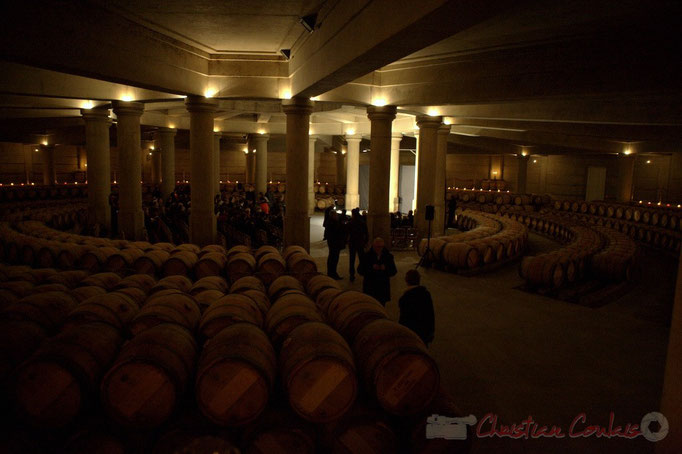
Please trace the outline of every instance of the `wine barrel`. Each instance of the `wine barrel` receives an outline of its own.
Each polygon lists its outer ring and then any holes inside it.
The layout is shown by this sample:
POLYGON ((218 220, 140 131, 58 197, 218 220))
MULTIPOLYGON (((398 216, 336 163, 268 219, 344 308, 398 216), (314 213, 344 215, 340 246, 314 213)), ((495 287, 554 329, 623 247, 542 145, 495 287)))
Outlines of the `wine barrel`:
POLYGON ((390 422, 383 413, 376 409, 357 403, 341 420, 330 423, 323 427, 323 445, 325 452, 337 454, 353 454, 357 453, 374 454, 393 453, 400 452, 398 448, 398 438, 390 422))
POLYGON ((226 295, 225 293, 218 290, 214 290, 208 289, 199 292, 193 295, 193 296, 199 307, 202 314, 209 306, 219 299, 226 295))
POLYGON ((315 303, 306 296, 301 294, 289 294, 281 297, 275 302, 267 314, 265 322, 265 329, 277 350, 292 330, 304 323, 312 321, 322 321, 322 318, 316 307, 315 303))
POLYGON ((193 372, 197 349, 196 343, 189 331, 175 324, 159 324, 137 335, 123 347, 114 364, 102 380, 101 389, 101 400, 108 414, 117 422, 138 429, 158 426, 169 418, 184 391, 193 372))
POLYGON ((248 323, 236 323, 222 330, 205 344, 198 365, 195 393, 197 404, 203 414, 216 424, 227 426, 242 426, 255 420, 263 411, 267 404, 275 382, 277 364, 274 349, 263 331, 248 323))
POLYGON ((195 300, 189 295, 178 290, 169 290, 159 291, 151 295, 146 301, 144 305, 135 317, 130 324, 131 333, 135 336, 157 325, 171 323, 181 326, 193 333, 195 331, 201 317, 199 308, 195 300))
POLYGON ((108 291, 112 290, 121 281, 121 277, 118 274, 109 272, 104 272, 102 273, 93 274, 80 281, 79 286, 98 286, 108 291))
POLYGON ((199 331, 204 338, 209 339, 215 336, 222 330, 236 323, 249 323, 261 329, 264 323, 263 314, 254 300, 245 295, 239 294, 230 294, 224 296, 216 301, 204 311, 199 324, 199 331))
POLYGON ((246 276, 239 279, 230 286, 229 293, 238 293, 243 292, 249 290, 256 290, 260 291, 264 293, 266 291, 262 281, 254 276, 246 276))
POLYGON ((226 253, 226 257, 228 260, 234 255, 239 253, 243 253, 250 254, 252 250, 248 247, 244 245, 236 245, 229 249, 226 253))
POLYGON ((261 257, 267 254, 275 254, 280 255, 279 251, 274 247, 269 245, 263 245, 254 252, 254 257, 258 263, 261 257))
POLYGON ((183 250, 172 253, 162 266, 162 274, 165 276, 181 275, 182 276, 190 276, 193 269, 198 259, 197 254, 189 250, 183 250))
POLYGON ((307 254, 295 254, 286 261, 288 270, 289 270, 290 274, 305 284, 309 279, 317 274, 317 267, 313 258, 307 254))
POLYGON ((161 279, 150 289, 149 294, 151 295, 159 291, 172 289, 173 290, 178 290, 184 293, 189 293, 192 286, 192 281, 188 277, 181 275, 171 275, 173 276, 168 276, 161 279))
POLYGON ((216 290, 223 293, 227 293, 229 289, 229 286, 225 279, 219 276, 207 276, 196 281, 192 286, 189 291, 190 294, 195 295, 205 290, 216 290))
POLYGON ((87 271, 81 270, 71 270, 67 271, 62 271, 48 278, 47 282, 53 283, 57 283, 62 284, 69 288, 74 289, 81 280, 85 279, 88 275, 87 271))
POLYGON ((287 263, 292 256, 296 254, 301 254, 308 255, 308 253, 303 247, 295 245, 293 245, 285 248, 282 253, 282 256, 287 263))
POLYGON ((424 410, 431 402, 438 392, 440 379, 438 368, 434 360, 428 355, 425 345, 413 331, 392 321, 385 319, 379 319, 368 324, 356 335, 353 345, 353 351, 357 360, 358 368, 367 388, 377 399, 380 405, 389 413, 401 416, 414 414, 424 410))
POLYGON ((520 273, 527 283, 534 286, 541 286, 551 288, 559 288, 564 284, 565 278, 564 268, 562 267, 558 256, 554 254, 546 254, 537 256, 524 257, 520 266, 520 273))
POLYGON ((258 277, 263 281, 266 286, 270 286, 276 279, 283 275, 286 270, 286 265, 280 254, 278 253, 268 253, 260 256, 257 261, 258 273, 258 277))
POLYGON ((283 275, 274 280, 271 284, 268 289, 268 295, 271 301, 276 302, 280 295, 286 291, 291 290, 297 290, 304 293, 304 288, 300 281, 293 277, 287 275, 283 275))
POLYGON ((318 274, 318 275, 311 277, 306 284, 306 290, 313 300, 317 300, 318 295, 324 290, 327 289, 332 288, 341 290, 341 288, 338 282, 334 279, 326 275, 318 274))
POLYGON ((343 338, 330 327, 322 323, 311 322, 303 324, 291 332, 284 344, 280 353, 281 375, 283 384, 286 390, 291 408, 304 419, 317 423, 324 423, 339 419, 350 409, 357 395, 357 382, 352 352, 343 338))
POLYGON ((61 325, 69 314, 76 307, 76 301, 69 293, 61 292, 45 292, 27 296, 5 307, 0 310, 0 317, 10 320, 16 320, 31 321, 37 323, 49 333, 56 331, 61 325))
POLYGON ((354 340, 358 332, 368 324, 373 321, 379 319, 386 319, 388 316, 383 306, 374 298, 366 294, 355 291, 347 291, 339 294, 334 299, 328 306, 326 315, 329 322, 334 328, 338 332, 350 343, 354 340))
POLYGON ((136 259, 133 265, 133 267, 138 274, 147 274, 153 276, 160 274, 164 263, 167 261, 170 256, 169 252, 161 249, 156 249, 148 251, 136 259))
POLYGON ((144 255, 144 253, 141 249, 133 248, 127 248, 111 255, 107 259, 106 266, 105 266, 108 271, 117 273, 123 275, 127 274, 128 270, 132 268, 137 259, 144 255))
POLYGON ((200 279, 209 276, 220 276, 222 273, 226 263, 226 257, 224 253, 212 252, 207 252, 200 257, 194 267, 194 274, 197 279, 200 279))
POLYGON ((259 290, 255 290, 245 290, 240 293, 251 298, 255 302, 257 306, 261 311, 264 317, 266 316, 271 306, 270 301, 265 293, 259 290))
POLYGON ((125 295, 135 301, 140 308, 144 303, 147 297, 147 293, 142 289, 135 287, 127 287, 123 288, 118 288, 115 292, 125 295))
POLYGON ((16 370, 13 389, 18 413, 33 425, 51 428, 67 426, 91 402, 90 395, 95 394, 100 378, 113 360, 123 339, 115 328, 101 323, 82 324, 76 328, 64 331, 45 343, 25 362, 16 370))
POLYGON ((101 287, 97 286, 85 286, 83 287, 79 287, 71 290, 70 295, 79 303, 93 296, 98 295, 105 294, 106 290, 101 287))
POLYGON ((245 453, 250 454, 312 454, 316 453, 315 444, 316 436, 314 427, 287 409, 268 407, 258 419, 244 428, 244 439, 245 453))
POLYGON ((122 333, 140 310, 137 302, 123 293, 117 292, 112 292, 89 298, 82 302, 71 311, 64 323, 64 329, 72 327, 77 329, 80 325, 93 322, 99 322, 107 324, 122 333))
POLYGON ((89 247, 81 256, 79 262, 79 268, 84 269, 92 273, 96 273, 103 269, 109 256, 118 253, 120 250, 112 247, 89 247))
POLYGON ((34 322, 27 320, 18 320, 16 321, 6 320, 0 322, 0 383, 5 383, 5 381, 13 370, 38 348, 38 346, 47 338, 47 331, 40 325, 34 322))
POLYGON ((256 265, 255 257, 249 253, 238 253, 229 257, 225 269, 226 274, 232 283, 243 277, 253 275, 256 265))
POLYGON ((176 252, 177 251, 188 251, 193 253, 197 256, 201 251, 200 247, 194 244, 189 243, 185 243, 175 247, 176 252))
POLYGON ((144 274, 132 274, 122 279, 115 287, 115 289, 136 288, 142 290, 146 294, 150 292, 156 282, 150 275, 144 274))

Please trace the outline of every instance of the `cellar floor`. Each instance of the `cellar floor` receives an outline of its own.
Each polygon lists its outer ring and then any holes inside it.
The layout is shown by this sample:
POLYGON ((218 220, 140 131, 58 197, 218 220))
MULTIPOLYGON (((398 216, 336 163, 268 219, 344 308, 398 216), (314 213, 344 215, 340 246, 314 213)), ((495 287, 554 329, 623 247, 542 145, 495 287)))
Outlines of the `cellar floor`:
MULTIPOLYGON (((546 297, 521 290, 522 281, 517 274, 518 261, 480 276, 465 277, 433 269, 422 269, 422 282, 432 293, 436 316, 436 333, 430 351, 440 366, 442 383, 458 402, 463 414, 474 414, 480 422, 488 412, 497 415, 497 426, 523 423, 530 415, 538 425, 559 426, 565 438, 514 439, 496 437, 478 438, 474 435, 472 453, 652 453, 655 445, 640 436, 634 439, 585 437, 571 438, 568 434, 571 423, 583 412, 587 418, 575 425, 574 433, 580 433, 589 425, 609 426, 610 412, 614 413, 614 425, 639 424, 643 416, 652 411, 658 411, 677 263, 672 258, 646 250, 641 259, 642 269, 630 287, 598 307, 591 308, 546 297)), ((415 252, 395 252, 399 273, 392 281, 392 300, 387 307, 391 319, 398 320, 397 300, 406 287, 402 276, 419 261, 415 252)), ((327 244, 322 241, 321 216, 315 215, 311 223, 311 254, 316 258, 320 271, 326 271, 327 244)), ((344 288, 361 290, 361 277, 351 284, 348 279, 348 250, 341 253, 338 271, 345 278, 341 283, 344 288)), ((558 247, 552 241, 531 233, 528 248, 534 253, 558 247)), ((480 427, 484 434, 490 432, 492 425, 487 422, 480 427)))

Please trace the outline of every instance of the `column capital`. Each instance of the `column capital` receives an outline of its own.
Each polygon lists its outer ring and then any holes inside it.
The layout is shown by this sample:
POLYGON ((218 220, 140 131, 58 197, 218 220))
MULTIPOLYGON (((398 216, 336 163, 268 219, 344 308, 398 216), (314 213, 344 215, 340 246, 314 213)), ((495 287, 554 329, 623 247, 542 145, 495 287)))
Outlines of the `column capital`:
POLYGON ((295 97, 288 99, 282 99, 282 109, 285 114, 308 114, 312 113, 314 105, 313 101, 308 98, 302 97, 295 97))
POLYGON ((191 113, 200 112, 205 112, 212 113, 216 111, 218 106, 217 101, 213 99, 202 97, 204 96, 196 96, 192 95, 187 97, 185 101, 185 105, 187 110, 191 113))
POLYGON ((156 135, 168 135, 175 136, 177 132, 176 128, 160 127, 156 130, 156 135))
POLYGON ((257 133, 259 134, 252 134, 251 136, 252 140, 257 141, 265 141, 269 140, 270 136, 269 134, 261 134, 257 133))
POLYGON ((403 136, 403 134, 401 133, 392 133, 391 137, 393 141, 394 140, 402 140, 403 136))
POLYGON ((438 134, 447 136, 450 134, 451 130, 451 125, 441 124, 437 132, 438 134))
POLYGON ((117 116, 141 116, 144 111, 144 103, 138 102, 116 101, 112 101, 113 112, 117 116))
POLYGON ((438 116, 418 115, 416 118, 416 123, 420 129, 426 128, 430 128, 435 129, 440 127, 442 123, 442 117, 438 116))
POLYGON ((351 142, 357 142, 359 143, 362 139, 362 135, 360 134, 355 134, 353 135, 345 135, 345 138, 346 142, 350 143, 351 142))
POLYGON ((372 121, 379 120, 387 120, 391 121, 395 118, 397 110, 396 106, 388 105, 386 106, 368 106, 367 109, 368 118, 372 121))
POLYGON ((86 109, 80 109, 81 114, 85 121, 96 121, 111 122, 109 115, 109 108, 96 107, 98 108, 86 109))

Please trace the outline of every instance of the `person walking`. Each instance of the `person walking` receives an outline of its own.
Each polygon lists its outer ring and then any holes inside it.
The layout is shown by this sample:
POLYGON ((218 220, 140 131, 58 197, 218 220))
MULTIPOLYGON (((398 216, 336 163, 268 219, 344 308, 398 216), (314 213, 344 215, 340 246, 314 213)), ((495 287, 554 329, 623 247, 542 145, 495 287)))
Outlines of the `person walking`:
POLYGON ((348 237, 349 259, 349 277, 351 282, 353 282, 355 278, 355 264, 356 254, 360 259, 369 238, 368 231, 365 221, 362 218, 358 207, 351 211, 351 218, 347 225, 348 237))
POLYGON ((346 233, 343 224, 342 224, 336 211, 332 210, 329 214, 327 221, 326 232, 326 240, 328 245, 329 253, 327 263, 327 274, 334 279, 341 281, 342 277, 338 275, 337 268, 340 252, 346 247, 346 233))
POLYGON ((384 306, 391 299, 390 294, 390 278, 398 273, 393 256, 385 247, 383 239, 378 237, 372 242, 372 248, 362 255, 358 269, 359 274, 363 275, 363 292, 375 298, 384 306))
POLYGON ((430 293, 425 287, 420 285, 420 273, 415 269, 409 269, 405 275, 405 281, 408 286, 404 293, 399 300, 399 311, 400 309, 399 323, 410 329, 418 335, 427 346, 433 341, 435 329, 435 319, 432 299, 430 293))

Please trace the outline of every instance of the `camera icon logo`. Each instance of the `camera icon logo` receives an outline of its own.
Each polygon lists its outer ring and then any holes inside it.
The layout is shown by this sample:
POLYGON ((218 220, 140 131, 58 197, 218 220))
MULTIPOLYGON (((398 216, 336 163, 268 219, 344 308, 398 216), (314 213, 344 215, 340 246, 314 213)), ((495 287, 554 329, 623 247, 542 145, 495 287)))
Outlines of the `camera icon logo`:
POLYGON ((438 438, 450 440, 466 440, 467 436, 467 425, 476 425, 477 419, 473 414, 465 417, 449 417, 433 414, 427 418, 426 431, 426 439, 434 439, 438 438))

